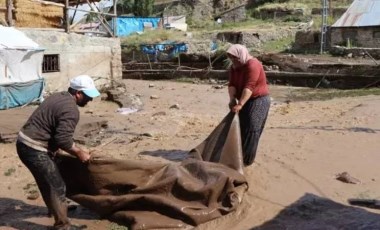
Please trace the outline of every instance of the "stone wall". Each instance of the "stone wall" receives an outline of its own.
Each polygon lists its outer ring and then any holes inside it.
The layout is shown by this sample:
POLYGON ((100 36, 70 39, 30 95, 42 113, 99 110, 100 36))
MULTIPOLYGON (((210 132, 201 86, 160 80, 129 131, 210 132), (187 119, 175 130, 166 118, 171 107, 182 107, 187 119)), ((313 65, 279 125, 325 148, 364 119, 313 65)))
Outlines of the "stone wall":
MULTIPOLYGON (((337 18, 342 16, 347 10, 347 8, 331 8, 330 10, 329 8, 329 13, 333 18, 337 18)), ((311 13, 313 15, 321 15, 322 9, 323 8, 312 8, 311 13)))
POLYGON ((245 6, 240 6, 240 7, 233 9, 220 15, 220 17, 222 20, 222 22, 238 22, 242 21, 246 19, 246 11, 245 6))
POLYGON ((342 45, 347 46, 358 47, 375 48, 380 47, 380 26, 375 27, 348 27, 334 28, 336 27, 331 28, 331 45, 342 45))
POLYGON ((224 32, 221 32, 216 35, 217 40, 224 42, 228 42, 234 44, 241 44, 245 46, 250 49, 259 49, 264 43, 269 41, 273 41, 295 35, 295 31, 290 29, 279 29, 275 31, 271 30, 257 30, 237 32, 228 31, 224 32))
POLYGON ((30 29, 21 29, 25 34, 45 49, 44 54, 59 54, 60 68, 60 72, 43 73, 43 76, 46 80, 46 91, 51 92, 63 90, 67 90, 69 79, 78 75, 85 74, 89 75, 95 79, 96 85, 101 86, 110 85, 113 80, 118 80, 122 79, 122 72, 121 53, 120 40, 117 38, 91 37, 85 35, 81 35, 73 33, 68 34, 62 31, 49 31, 30 29))
POLYGON ((246 19, 246 11, 245 6, 246 0, 199 0, 195 1, 183 0, 173 1, 168 5, 162 4, 158 6, 157 10, 161 9, 165 11, 164 14, 169 16, 182 15, 186 15, 186 20, 193 22, 204 22, 211 21, 217 18, 221 18, 223 22, 236 22, 241 21, 246 19))
POLYGON ((256 18, 263 19, 263 20, 268 19, 276 19, 290 17, 290 16, 297 17, 304 16, 304 9, 300 8, 293 9, 281 8, 265 8, 261 9, 257 12, 255 11, 252 16, 256 18))
POLYGON ((320 48, 320 42, 321 32, 317 30, 312 30, 308 31, 297 31, 295 37, 295 41, 293 45, 292 50, 295 52, 302 52, 308 50, 319 50, 320 48))
POLYGON ((330 48, 330 53, 337 56, 344 56, 354 58, 354 57, 371 58, 379 60, 380 58, 380 48, 350 48, 338 46, 334 46, 330 48))

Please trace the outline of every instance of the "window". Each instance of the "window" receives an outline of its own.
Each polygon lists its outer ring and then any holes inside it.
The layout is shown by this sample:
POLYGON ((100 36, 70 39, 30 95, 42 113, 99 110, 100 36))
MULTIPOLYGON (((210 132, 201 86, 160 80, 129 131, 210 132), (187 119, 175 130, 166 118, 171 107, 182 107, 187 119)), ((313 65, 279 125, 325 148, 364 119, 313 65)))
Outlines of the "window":
POLYGON ((42 71, 43 73, 54 72, 59 72, 60 70, 59 55, 57 54, 50 54, 48 55, 44 55, 43 60, 42 67, 42 71))

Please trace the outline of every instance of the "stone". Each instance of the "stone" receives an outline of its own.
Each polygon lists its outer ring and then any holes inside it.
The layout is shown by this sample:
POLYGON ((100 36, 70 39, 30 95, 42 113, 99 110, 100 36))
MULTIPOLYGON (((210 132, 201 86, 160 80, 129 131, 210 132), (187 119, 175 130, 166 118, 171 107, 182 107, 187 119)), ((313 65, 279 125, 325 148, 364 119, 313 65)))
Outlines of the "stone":
POLYGON ((175 104, 169 107, 171 109, 180 109, 179 104, 175 104))

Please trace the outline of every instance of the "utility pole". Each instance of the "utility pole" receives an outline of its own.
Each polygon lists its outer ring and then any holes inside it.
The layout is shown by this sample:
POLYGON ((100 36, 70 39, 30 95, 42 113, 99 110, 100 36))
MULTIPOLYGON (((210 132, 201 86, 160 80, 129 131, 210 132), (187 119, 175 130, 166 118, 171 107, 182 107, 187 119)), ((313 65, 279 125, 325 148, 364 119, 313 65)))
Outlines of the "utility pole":
POLYGON ((327 39, 327 33, 328 21, 327 23, 329 12, 329 0, 322 0, 322 19, 321 32, 320 49, 320 51, 321 55, 324 51, 326 47, 327 39))

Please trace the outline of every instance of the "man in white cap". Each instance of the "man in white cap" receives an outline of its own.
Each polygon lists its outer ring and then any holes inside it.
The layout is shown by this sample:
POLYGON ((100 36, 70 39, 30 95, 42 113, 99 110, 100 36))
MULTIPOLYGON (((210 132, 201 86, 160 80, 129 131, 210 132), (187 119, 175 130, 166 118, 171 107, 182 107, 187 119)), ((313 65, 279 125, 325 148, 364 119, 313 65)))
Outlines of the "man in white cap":
POLYGON ((65 230, 79 229, 77 226, 71 225, 67 215, 66 186, 54 160, 54 155, 58 150, 62 150, 76 157, 85 164, 90 158, 90 152, 79 147, 74 144, 73 137, 74 132, 80 117, 78 106, 83 107, 94 98, 100 95, 99 91, 96 88, 93 80, 88 75, 81 75, 71 79, 68 91, 56 93, 47 98, 33 113, 21 129, 18 135, 18 139, 16 145, 18 154, 21 160, 31 172, 35 179, 44 201, 48 208, 49 212, 53 215, 55 220, 54 229, 65 230))

